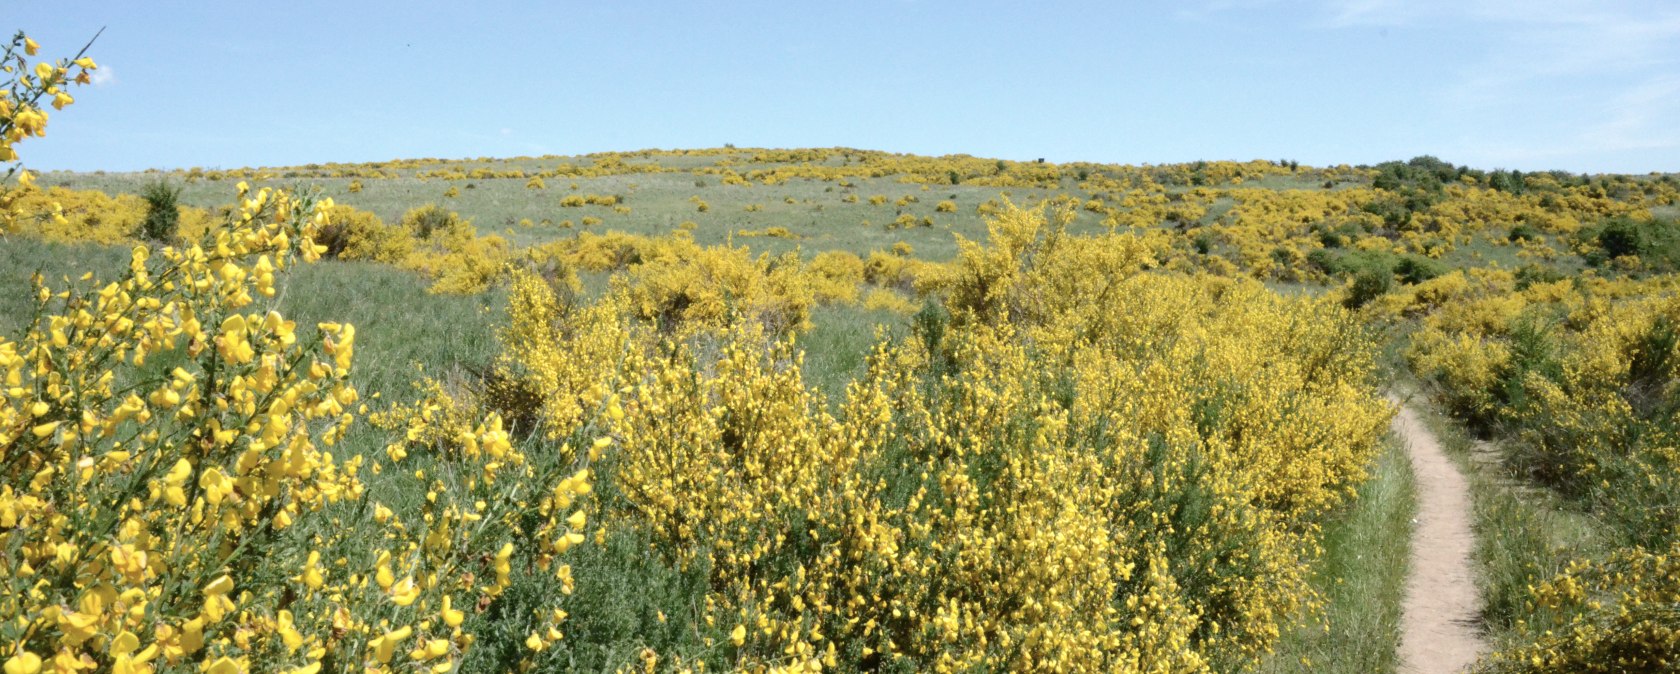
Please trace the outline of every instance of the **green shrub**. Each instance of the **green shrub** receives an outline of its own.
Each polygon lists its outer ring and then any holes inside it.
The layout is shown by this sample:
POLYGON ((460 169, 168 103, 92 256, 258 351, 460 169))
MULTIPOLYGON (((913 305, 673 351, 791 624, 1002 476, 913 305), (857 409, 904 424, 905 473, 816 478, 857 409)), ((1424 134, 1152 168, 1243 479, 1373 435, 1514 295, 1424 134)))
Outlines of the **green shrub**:
POLYGON ((1317 234, 1321 245, 1327 248, 1343 248, 1346 244, 1346 239, 1340 232, 1329 229, 1324 229, 1317 234))
POLYGON ((1407 255, 1400 259, 1392 270, 1405 284, 1415 284, 1435 278, 1447 272, 1447 267, 1438 260, 1416 255, 1407 255))
POLYGON ((1395 254, 1385 251, 1348 251, 1328 249, 1317 249, 1307 255, 1307 262, 1326 274, 1333 276, 1351 277, 1368 270, 1392 275, 1399 263, 1399 258, 1395 254))
POLYGON ((1212 233, 1204 232, 1197 235, 1192 241, 1193 246, 1197 253, 1203 255, 1209 255, 1213 247, 1214 241, 1212 233))
POLYGON ((1552 283, 1568 278, 1563 272, 1548 266, 1537 264, 1527 264, 1515 271, 1516 289, 1520 291, 1539 283, 1552 283))
POLYGON ((1597 233, 1596 240, 1606 257, 1613 258, 1631 255, 1643 255, 1648 244, 1645 233, 1638 223, 1628 218, 1614 218, 1604 225, 1597 233))
POLYGON ((1680 233, 1675 230, 1678 223, 1672 220, 1653 219, 1641 221, 1622 216, 1608 219, 1601 227, 1587 233, 1588 240, 1598 247, 1586 256, 1588 263, 1595 265, 1601 265, 1618 257, 1627 256, 1637 256, 1646 270, 1657 272, 1666 272, 1680 269, 1680 233))
POLYGON ((179 226, 180 215, 179 198, 182 189, 163 180, 147 184, 140 192, 147 205, 147 213, 141 224, 139 233, 142 239, 163 243, 172 242, 176 237, 179 226))
POLYGON ((1393 276, 1391 272, 1377 267, 1367 267, 1356 273, 1346 295, 1343 300, 1344 307, 1351 309, 1358 309, 1371 301, 1385 294, 1392 288, 1393 276))

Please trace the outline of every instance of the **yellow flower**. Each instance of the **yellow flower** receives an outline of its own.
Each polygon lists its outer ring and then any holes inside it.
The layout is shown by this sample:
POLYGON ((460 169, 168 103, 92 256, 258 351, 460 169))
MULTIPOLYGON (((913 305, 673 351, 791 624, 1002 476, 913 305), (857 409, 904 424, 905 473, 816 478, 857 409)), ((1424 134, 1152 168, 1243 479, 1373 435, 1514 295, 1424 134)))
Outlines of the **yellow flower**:
POLYGON ((4 674, 36 674, 42 670, 42 659, 38 656, 27 651, 22 651, 5 661, 4 668, 4 674))
POLYGON ((212 467, 202 473, 198 481, 200 488, 204 490, 206 500, 213 506, 221 504, 225 497, 232 493, 234 486, 233 481, 225 476, 218 468, 212 467))
POLYGON ((421 594, 420 588, 416 585, 411 577, 406 577, 389 588, 393 602, 400 606, 410 606, 421 594))
POLYGON ((25 37, 24 45, 26 54, 30 56, 33 56, 38 54, 40 47, 38 43, 31 38, 25 37))
POLYGON ((433 639, 419 645, 409 654, 411 658, 417 661, 424 661, 434 659, 443 656, 449 652, 449 642, 444 639, 433 639))
POLYGON ((301 633, 295 629, 293 614, 287 610, 279 610, 277 614, 276 628, 289 652, 296 652, 303 643, 304 639, 301 633))
POLYGON ((310 551, 303 574, 298 578, 294 578, 294 580, 301 580, 305 585, 311 589, 319 589, 324 585, 325 577, 319 566, 319 562, 320 556, 318 551, 310 551))
POLYGON ((223 656, 212 663, 205 670, 205 674, 239 674, 242 669, 238 662, 226 656, 223 656))
POLYGON ((450 627, 458 627, 462 622, 464 618, 464 612, 451 608, 451 596, 445 595, 442 600, 442 604, 440 612, 442 618, 446 625, 450 627))
POLYGON ((17 112, 13 117, 13 122, 16 130, 21 132, 25 135, 39 136, 44 135, 47 118, 46 114, 36 109, 30 108, 17 112))
POLYGON ((395 651, 396 644, 412 635, 412 628, 408 626, 403 626, 369 642, 369 646, 375 650, 375 658, 381 663, 388 663, 395 651))
POLYGON ((203 594, 208 597, 213 597, 225 595, 232 591, 234 587, 232 579, 228 575, 223 575, 207 584, 203 589, 203 594))
POLYGON ((66 105, 74 104, 74 98, 64 91, 60 91, 55 94, 52 104, 55 109, 62 110, 66 105))
POLYGON ((126 655, 133 652, 138 649, 139 645, 138 639, 132 632, 124 631, 111 641, 109 649, 112 655, 126 655))
POLYGON ((743 646, 747 632, 744 625, 738 624, 732 631, 730 635, 731 642, 737 647, 743 646))

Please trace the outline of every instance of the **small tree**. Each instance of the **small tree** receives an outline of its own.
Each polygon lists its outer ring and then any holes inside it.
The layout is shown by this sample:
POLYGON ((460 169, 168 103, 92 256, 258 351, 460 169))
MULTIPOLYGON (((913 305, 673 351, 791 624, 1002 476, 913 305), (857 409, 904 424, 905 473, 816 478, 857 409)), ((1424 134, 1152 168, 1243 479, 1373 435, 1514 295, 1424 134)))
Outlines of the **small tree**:
POLYGON ((173 241, 176 237, 179 225, 180 212, 178 201, 182 188, 170 184, 166 181, 160 180, 147 185, 141 190, 141 197, 147 202, 147 212, 140 228, 140 236, 147 240, 165 243, 173 241))
POLYGON ((1406 255, 1393 267, 1393 273, 1398 275, 1405 284, 1417 284, 1440 276, 1446 272, 1445 264, 1433 259, 1416 255, 1406 255))
POLYGON ((1647 245, 1647 236, 1639 224, 1629 218, 1618 217, 1607 223, 1597 234, 1597 241, 1608 258, 1643 254, 1647 245))
POLYGON ((1372 266, 1360 269, 1355 275, 1342 302, 1343 306, 1349 309, 1357 309, 1386 293, 1392 288, 1393 278, 1391 271, 1372 266))

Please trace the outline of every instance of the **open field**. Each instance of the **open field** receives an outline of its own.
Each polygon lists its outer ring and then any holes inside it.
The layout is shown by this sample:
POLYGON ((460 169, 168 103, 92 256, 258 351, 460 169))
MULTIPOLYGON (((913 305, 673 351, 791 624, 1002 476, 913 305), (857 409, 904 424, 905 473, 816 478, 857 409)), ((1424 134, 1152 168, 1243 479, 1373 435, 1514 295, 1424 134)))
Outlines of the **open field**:
POLYGON ((1089 3, 1072 12, 998 2, 977 13, 931 3, 561 3, 303 3, 280 6, 18 6, 13 13, 42 29, 0 47, 0 674, 992 673, 1465 672, 1472 674, 1680 673, 1680 175, 1673 170, 1680 11, 1650 3, 1089 3))
POLYGON ((12 528, 0 532, 0 555, 29 565, 43 591, 0 601, 8 640, 44 657, 70 651, 113 665, 133 637, 160 670, 228 665, 237 669, 690 670, 1393 671, 1415 488, 1404 456, 1385 435, 1392 410, 1382 393, 1398 379, 1429 393, 1475 495, 1482 618, 1498 672, 1591 667, 1607 654, 1665 663, 1664 617, 1618 614, 1614 607, 1669 602, 1674 538, 1671 435, 1677 239, 1673 177, 1484 173, 1425 158, 1373 167, 1316 168, 1262 161, 1140 167, 919 157, 859 150, 723 150, 115 174, 44 173, 20 198, 54 217, 15 219, 0 244, 0 365, 17 381, 0 404, 12 528), (180 229, 165 242, 141 236, 145 187, 161 180, 179 187, 180 229), (144 596, 155 610, 128 619, 89 602, 92 581, 129 607, 144 596), (332 198, 339 208, 316 211, 279 190, 332 198), (46 615, 72 605, 87 634, 46 615), (28 277, 39 269, 51 291, 43 304, 28 277), (74 514, 73 525, 47 517, 43 503, 74 514), (1469 452, 1471 434, 1491 440, 1491 452, 1469 452))

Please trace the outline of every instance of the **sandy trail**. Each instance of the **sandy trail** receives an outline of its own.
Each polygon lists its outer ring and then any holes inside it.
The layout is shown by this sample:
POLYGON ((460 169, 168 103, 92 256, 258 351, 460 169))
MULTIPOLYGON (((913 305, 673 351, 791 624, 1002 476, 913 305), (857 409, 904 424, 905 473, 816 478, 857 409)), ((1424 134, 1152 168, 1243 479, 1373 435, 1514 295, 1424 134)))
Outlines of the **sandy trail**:
POLYGON ((1401 405, 1392 427, 1407 447, 1417 485, 1417 514, 1404 601, 1399 671, 1423 674, 1442 674, 1465 671, 1486 649, 1476 616, 1480 605, 1472 568, 1473 533, 1471 524, 1472 508, 1466 479, 1443 451, 1437 439, 1409 406, 1401 405))

